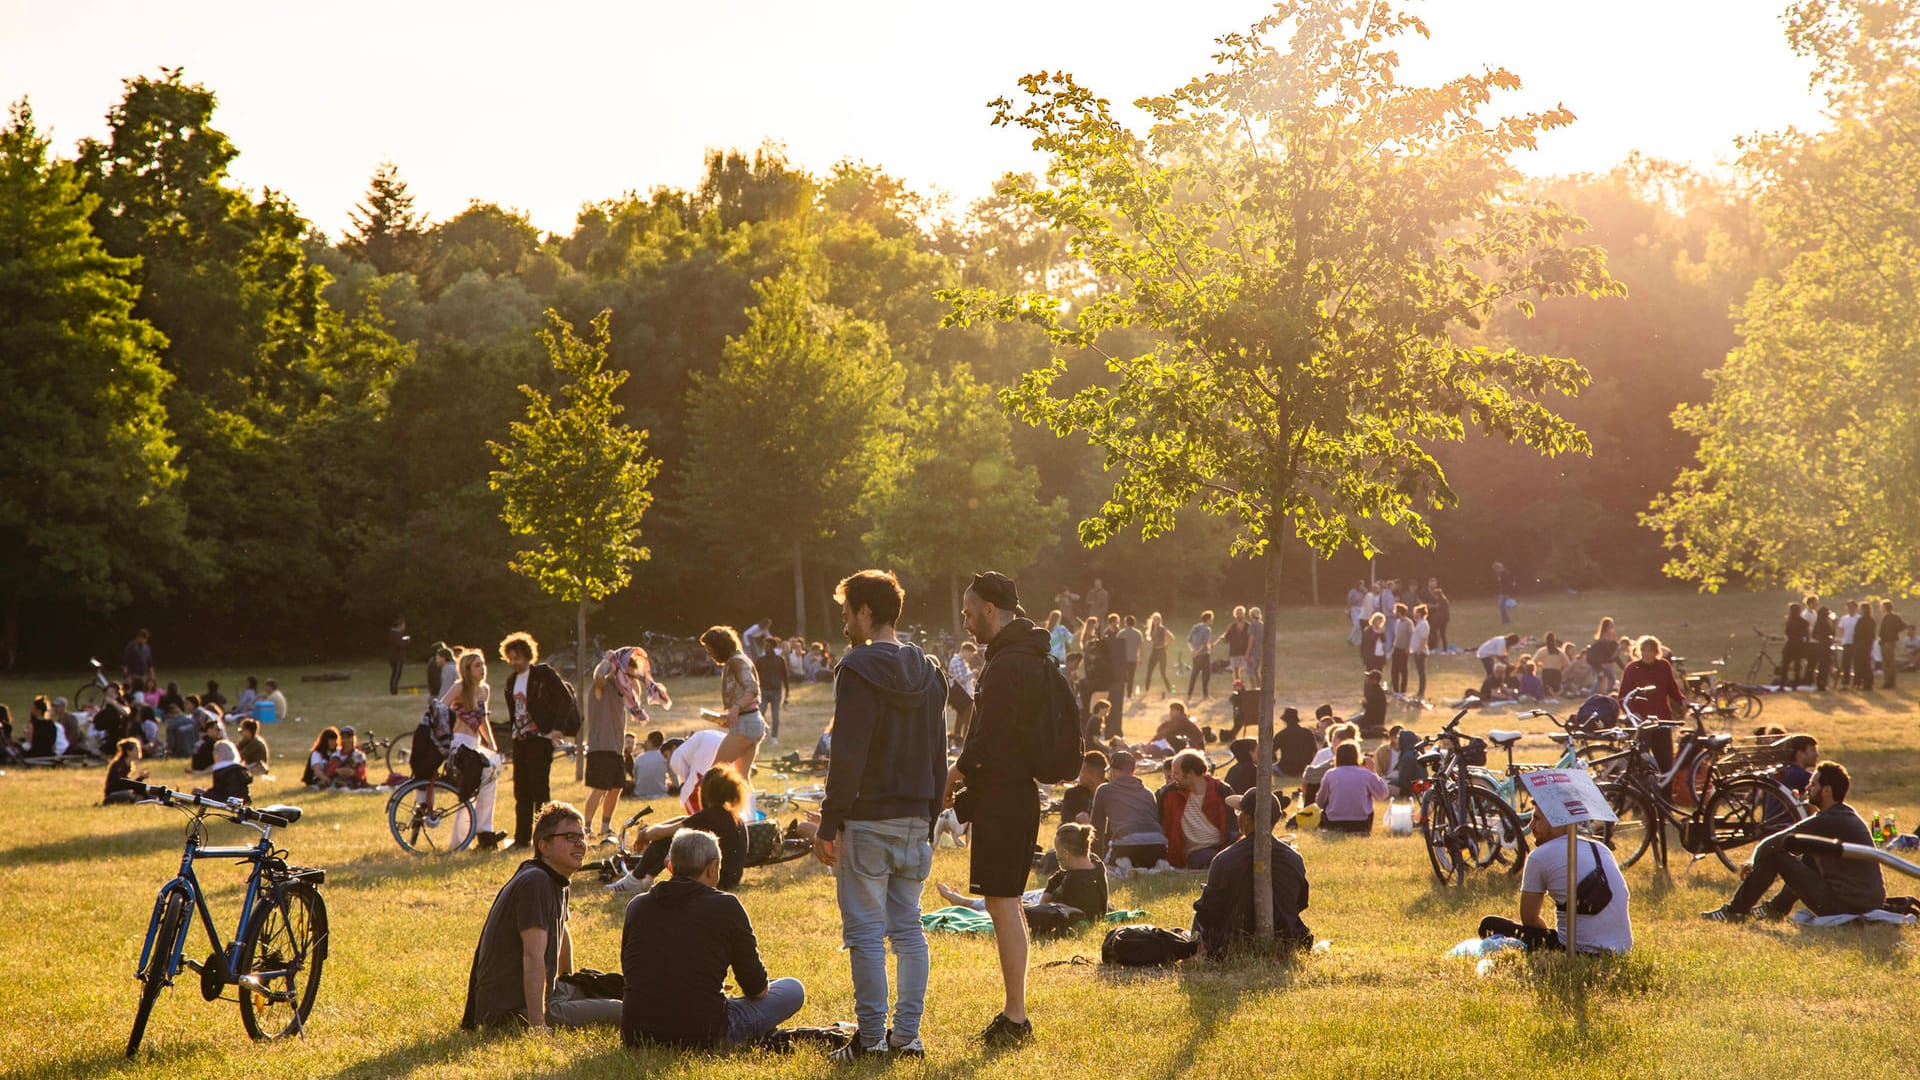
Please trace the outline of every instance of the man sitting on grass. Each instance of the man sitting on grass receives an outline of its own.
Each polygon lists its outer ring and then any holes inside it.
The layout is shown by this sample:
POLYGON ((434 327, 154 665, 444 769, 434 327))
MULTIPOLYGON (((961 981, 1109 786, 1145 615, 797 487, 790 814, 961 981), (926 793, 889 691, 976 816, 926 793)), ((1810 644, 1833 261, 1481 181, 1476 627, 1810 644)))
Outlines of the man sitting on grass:
MULTIPOLYGON (((1314 938, 1299 916, 1308 907, 1309 889, 1302 858, 1292 846, 1270 835, 1257 837, 1255 792, 1228 797, 1227 804, 1237 815, 1241 837, 1219 854, 1209 866, 1206 884, 1195 903, 1193 929, 1200 936, 1206 956, 1220 959, 1254 934, 1254 842, 1270 844, 1269 867, 1275 940, 1299 948, 1310 946, 1314 938)), ((1279 798, 1269 794, 1272 823, 1278 823, 1285 818, 1279 798)))
POLYGON ((1159 809, 1154 796, 1135 775, 1136 759, 1130 751, 1118 751, 1111 756, 1107 781, 1095 793, 1091 817, 1096 839, 1095 850, 1103 852, 1109 862, 1123 870, 1167 867, 1167 841, 1160 825, 1159 809))
POLYGON ((669 855, 672 877, 628 903, 623 931, 622 966, 626 971, 647 974, 627 981, 624 1003, 613 1003, 620 1011, 623 1042, 632 1047, 652 1043, 704 1048, 753 1044, 798 1012, 805 1000, 804 986, 792 977, 769 981, 750 919, 736 896, 720 890, 721 856, 718 840, 710 833, 685 828, 674 836, 669 855), (742 996, 727 997, 724 986, 730 968, 742 996))
MULTIPOLYGON (((1565 950, 1567 886, 1568 828, 1549 825, 1545 813, 1535 812, 1530 823, 1536 846, 1526 860, 1521 888, 1519 922, 1491 915, 1479 924, 1480 937, 1497 935, 1519 939, 1528 950, 1565 950), (1549 895, 1558 910, 1556 925, 1550 927, 1543 917, 1543 905, 1549 895)), ((1626 953, 1632 945, 1628 887, 1611 851, 1599 842, 1583 838, 1575 845, 1574 894, 1579 914, 1577 922, 1578 945, 1582 953, 1626 953)))
POLYGON ((1845 799, 1850 789, 1850 776, 1840 763, 1820 762, 1808 782, 1803 800, 1819 812, 1760 841, 1749 861, 1740 868, 1744 879, 1726 905, 1702 914, 1709 921, 1736 922, 1755 916, 1771 919, 1785 918, 1798 901, 1817 916, 1860 914, 1880 908, 1887 898, 1879 864, 1824 854, 1800 856, 1791 853, 1795 836, 1820 837, 1871 847, 1874 843, 1866 824, 1845 799), (1761 898, 1776 880, 1783 882, 1778 894, 1761 905, 1761 898))
POLYGON ((1169 859, 1173 866, 1193 870, 1205 869, 1224 846, 1234 838, 1234 827, 1225 801, 1228 791, 1222 783, 1211 775, 1208 760, 1199 749, 1184 749, 1175 755, 1168 764, 1169 782, 1158 793, 1162 830, 1167 838, 1169 859))
POLYGON ((531 830, 535 857, 523 862, 496 896, 484 922, 471 971, 462 1029, 522 1025, 541 1032, 550 1026, 577 1027, 618 1024, 622 1014, 622 1001, 584 997, 572 983, 557 980, 573 971, 572 943, 568 929, 569 880, 583 864, 587 848, 585 818, 567 802, 542 805, 531 830))

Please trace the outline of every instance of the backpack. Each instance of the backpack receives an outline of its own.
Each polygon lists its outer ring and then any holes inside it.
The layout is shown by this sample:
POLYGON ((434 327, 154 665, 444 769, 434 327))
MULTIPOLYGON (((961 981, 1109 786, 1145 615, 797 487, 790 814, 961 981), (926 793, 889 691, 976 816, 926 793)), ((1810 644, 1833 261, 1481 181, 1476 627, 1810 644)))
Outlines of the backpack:
POLYGON ((1619 703, 1613 698, 1603 695, 1595 695, 1590 697, 1579 707, 1568 726, 1571 731, 1591 731, 1611 727, 1617 723, 1620 713, 1619 703))
POLYGON ((1101 959, 1102 964, 1135 967, 1151 967, 1166 966, 1197 955, 1200 947, 1199 939, 1187 930, 1171 930, 1148 925, 1130 925, 1117 927, 1109 931, 1102 944, 1101 959))
POLYGON ((1089 917, 1078 908, 1058 903, 1040 903, 1023 905, 1023 912, 1030 932, 1036 938, 1051 938, 1069 935, 1080 925, 1090 922, 1089 917))
POLYGON ((1049 656, 1045 658, 1043 679, 1047 688, 1049 706, 1041 722, 1029 735, 1029 770, 1033 778, 1043 783, 1061 783, 1074 779, 1079 773, 1084 750, 1080 704, 1060 664, 1049 656))

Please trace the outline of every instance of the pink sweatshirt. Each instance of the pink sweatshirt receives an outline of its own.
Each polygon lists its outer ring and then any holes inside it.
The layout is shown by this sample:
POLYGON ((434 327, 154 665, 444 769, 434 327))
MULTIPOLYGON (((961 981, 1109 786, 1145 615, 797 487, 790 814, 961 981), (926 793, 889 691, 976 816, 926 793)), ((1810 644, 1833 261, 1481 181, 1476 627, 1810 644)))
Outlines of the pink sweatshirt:
POLYGON ((1366 820, 1373 812, 1373 801, 1387 798, 1388 790, 1385 781, 1376 774, 1362 766, 1338 766, 1325 773, 1314 800, 1324 809, 1326 819, 1344 822, 1366 820))

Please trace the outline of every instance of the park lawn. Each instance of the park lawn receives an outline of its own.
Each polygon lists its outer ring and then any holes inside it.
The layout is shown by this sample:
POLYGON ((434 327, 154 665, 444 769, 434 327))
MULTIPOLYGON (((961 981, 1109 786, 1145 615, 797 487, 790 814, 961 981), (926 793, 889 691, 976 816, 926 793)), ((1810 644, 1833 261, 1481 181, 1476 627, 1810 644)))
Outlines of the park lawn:
MULTIPOLYGON (((1035 967, 1029 1000, 1040 1038, 1032 1048, 989 1059, 971 1039, 998 1007, 998 975, 990 942, 937 936, 925 1034, 931 1058, 891 1070, 957 1078, 984 1068, 1013 1077, 1226 1075, 1345 1076, 1907 1076, 1914 929, 1711 926, 1695 916, 1725 899, 1735 879, 1711 860, 1660 875, 1644 863, 1628 871, 1638 949, 1623 962, 1590 962, 1571 984, 1556 964, 1506 955, 1487 978, 1446 953, 1485 913, 1514 911, 1514 879, 1476 880, 1457 893, 1435 888, 1417 842, 1380 835, 1366 839, 1299 838, 1314 890, 1307 922, 1331 947, 1287 969, 1256 962, 1121 974, 1084 966, 1035 967)), ((300 722, 270 728, 279 780, 255 786, 256 802, 294 801, 307 815, 279 836, 295 863, 326 867, 332 944, 308 1037, 285 1044, 249 1045, 231 1002, 204 1003, 190 975, 158 1002, 136 1070, 139 1076, 635 1075, 826 1076, 834 1071, 815 1054, 742 1056, 721 1065, 705 1056, 625 1052, 611 1033, 481 1039, 457 1031, 473 945, 490 899, 518 859, 513 853, 422 859, 401 854, 384 827, 384 797, 300 790, 298 753, 323 722, 398 733, 417 719, 421 698, 386 696, 384 664, 357 662, 348 682, 299 683, 300 668, 277 672, 300 722)), ((7 1077, 136 1075, 120 1058, 138 993, 132 974, 155 891, 177 866, 182 819, 155 807, 100 808, 98 769, 6 770, 0 784, 11 825, 1 843, 0 1066, 7 1077)), ((1920 822, 1920 781, 1910 748, 1917 703, 1905 690, 1871 695, 1773 695, 1764 719, 1820 736, 1827 754, 1853 769, 1861 811, 1895 810, 1909 827, 1920 822)), ((851 991, 828 876, 806 861, 750 872, 740 894, 757 925, 770 972, 802 978, 810 995, 798 1023, 851 1019, 851 991)), ((1731 637, 1774 622, 1782 598, 1655 593, 1523 599, 1521 631, 1561 629, 1584 638, 1600 614, 1614 614, 1629 631, 1657 630, 1687 656, 1718 657, 1731 637)), ((1355 706, 1359 667, 1338 612, 1300 610, 1280 616, 1282 703, 1355 706)), ((572 914, 578 964, 616 968, 622 906, 582 878, 572 914)), ((1146 908, 1153 923, 1184 925, 1199 881, 1171 873, 1116 884, 1115 905, 1146 908)), ((827 687, 807 687, 784 720, 785 750, 810 747, 830 708, 827 687)), ((679 707, 659 718, 673 732, 718 695, 714 679, 676 683, 679 707)), ((232 932, 238 873, 202 863, 224 934, 232 932)), ((21 714, 31 692, 69 692, 66 677, 0 680, 0 698, 21 714)), ((1036 946, 1035 964, 1099 954, 1098 933, 1036 946)), ((1478 664, 1468 654, 1435 660, 1442 688, 1477 681, 1478 664)), ((1464 607, 1454 621, 1468 650, 1496 627, 1464 607)), ((964 882, 965 852, 940 849, 935 879, 964 882)), ((152 761, 154 781, 189 784, 180 762, 152 761)), ((1467 731, 1512 725, 1512 711, 1466 720, 1467 731)), ((1448 713, 1398 713, 1431 731, 1448 713)), ((556 764, 556 795, 583 795, 556 764)), ((1920 893, 1920 882, 1889 876, 1891 893, 1920 893)), ((1550 744, 1533 738, 1522 759, 1545 760, 1550 744)), ((1225 711, 1217 699, 1200 717, 1215 724, 1225 711)), ((207 672, 168 672, 194 686, 207 672)), ((249 672, 217 672, 226 687, 249 672)), ((206 948, 197 928, 189 952, 206 948)))

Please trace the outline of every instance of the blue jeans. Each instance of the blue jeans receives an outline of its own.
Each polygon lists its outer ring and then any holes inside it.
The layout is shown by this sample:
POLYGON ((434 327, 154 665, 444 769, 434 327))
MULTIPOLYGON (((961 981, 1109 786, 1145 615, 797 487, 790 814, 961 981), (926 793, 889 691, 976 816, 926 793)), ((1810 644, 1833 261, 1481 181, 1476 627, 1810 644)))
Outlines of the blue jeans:
POLYGON ((728 1021, 728 1040, 734 1046, 758 1041, 797 1013, 805 1003, 805 992, 801 982, 791 977, 771 980, 764 996, 758 999, 731 997, 727 999, 728 1021))
POLYGON ((887 1036, 888 984, 884 939, 891 941, 896 961, 896 990, 892 1025, 896 1042, 907 1042, 918 1036, 930 966, 928 947, 921 919, 920 896, 931 869, 930 821, 925 818, 901 818, 885 820, 847 822, 840 836, 835 873, 836 893, 843 924, 843 940, 850 957, 856 1016, 863 1044, 874 1045, 887 1036))

